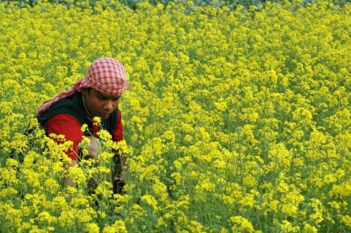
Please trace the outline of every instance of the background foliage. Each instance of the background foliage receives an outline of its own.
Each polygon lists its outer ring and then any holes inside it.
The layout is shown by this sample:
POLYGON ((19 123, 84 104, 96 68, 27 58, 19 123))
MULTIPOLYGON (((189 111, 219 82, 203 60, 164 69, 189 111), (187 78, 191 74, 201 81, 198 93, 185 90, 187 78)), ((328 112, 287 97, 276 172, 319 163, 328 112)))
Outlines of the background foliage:
MULTIPOLYGON (((171 3, 174 3, 186 6, 184 10, 187 12, 193 10, 194 8, 206 6, 214 7, 215 8, 225 6, 232 10, 236 9, 239 6, 243 6, 248 9, 251 6, 260 7, 264 6, 266 2, 282 3, 286 1, 276 0, 235 0, 192 0, 194 1, 186 0, 177 0, 173 1, 167 0, 147 0, 149 1, 141 0, 43 0, 0 0, 0 3, 14 3, 20 7, 33 6, 41 3, 41 2, 64 5, 69 9, 70 7, 75 6, 75 7, 79 6, 83 9, 96 7, 97 4, 101 4, 104 6, 109 6, 113 8, 120 4, 128 7, 134 10, 138 8, 138 3, 142 3, 147 2, 154 6, 158 4, 162 4, 166 6, 171 3)), ((332 1, 316 0, 302 0, 300 1, 288 0, 288 2, 298 2, 302 6, 308 3, 314 4, 320 2, 333 2, 333 4, 342 6, 346 3, 351 1, 347 0, 336 0, 332 1)))

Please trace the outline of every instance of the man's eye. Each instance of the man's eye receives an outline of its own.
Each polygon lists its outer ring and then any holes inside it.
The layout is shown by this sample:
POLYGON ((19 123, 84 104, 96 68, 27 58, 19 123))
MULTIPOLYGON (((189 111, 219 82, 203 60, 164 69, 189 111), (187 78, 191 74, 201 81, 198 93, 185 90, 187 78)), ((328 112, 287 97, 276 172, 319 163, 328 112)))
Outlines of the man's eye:
POLYGON ((121 98, 119 97, 117 98, 112 98, 112 101, 116 102, 117 101, 121 98))

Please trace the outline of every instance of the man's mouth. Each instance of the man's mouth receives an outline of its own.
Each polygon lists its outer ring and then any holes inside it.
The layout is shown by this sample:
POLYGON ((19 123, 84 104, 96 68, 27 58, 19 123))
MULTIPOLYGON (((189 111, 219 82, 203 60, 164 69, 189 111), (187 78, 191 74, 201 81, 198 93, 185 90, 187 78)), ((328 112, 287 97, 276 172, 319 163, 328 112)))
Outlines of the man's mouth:
POLYGON ((101 118, 104 118, 105 119, 109 117, 110 113, 101 113, 101 118))

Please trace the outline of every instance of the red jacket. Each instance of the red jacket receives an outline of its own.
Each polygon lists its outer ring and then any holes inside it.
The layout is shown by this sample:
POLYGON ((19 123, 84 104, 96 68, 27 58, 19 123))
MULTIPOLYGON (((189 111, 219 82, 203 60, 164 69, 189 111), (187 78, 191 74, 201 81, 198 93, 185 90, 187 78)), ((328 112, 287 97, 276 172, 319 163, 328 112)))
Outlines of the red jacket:
MULTIPOLYGON (((73 147, 67 151, 67 155, 73 160, 78 160, 79 149, 78 145, 81 141, 84 135, 84 134, 81 130, 81 125, 79 121, 71 115, 65 114, 59 114, 52 117, 45 122, 45 128, 48 136, 52 133, 58 135, 60 134, 65 135, 66 140, 73 141, 73 147)), ((112 136, 112 141, 119 141, 123 140, 123 129, 121 119, 121 113, 118 108, 118 116, 116 126, 113 131, 112 136)), ((98 129, 98 126, 94 127, 93 125, 93 132, 91 132, 93 135, 97 133, 98 129)))

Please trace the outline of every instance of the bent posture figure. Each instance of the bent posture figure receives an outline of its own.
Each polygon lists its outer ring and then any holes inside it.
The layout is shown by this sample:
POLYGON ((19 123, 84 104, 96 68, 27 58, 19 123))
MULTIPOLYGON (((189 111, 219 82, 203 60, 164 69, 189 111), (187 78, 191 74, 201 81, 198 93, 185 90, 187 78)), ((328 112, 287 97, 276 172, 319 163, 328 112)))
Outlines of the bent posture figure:
MULTIPOLYGON (((121 118, 121 112, 118 108, 121 96, 125 90, 129 89, 129 84, 127 83, 126 72, 122 64, 113 58, 106 57, 95 60, 89 68, 86 76, 82 79, 78 81, 68 90, 61 93, 57 96, 46 102, 38 108, 36 117, 41 125, 45 130, 47 135, 53 134, 60 135, 64 135, 66 140, 73 141, 73 146, 65 153, 72 159, 72 163, 68 167, 76 166, 79 161, 80 150, 78 146, 84 136, 90 137, 90 144, 87 148, 89 154, 87 157, 96 159, 101 151, 101 145, 97 133, 101 128, 107 130, 112 136, 112 140, 117 142, 123 140, 123 128, 121 118), (89 127, 86 135, 80 130, 84 123, 89 127), (94 122, 94 117, 100 117, 101 123, 94 122)), ((121 176, 122 172, 127 173, 126 158, 116 153, 115 162, 116 172, 114 178, 114 185, 118 183, 123 183, 124 181, 121 176)), ((68 175, 64 180, 64 185, 72 185, 72 182, 68 175)))

